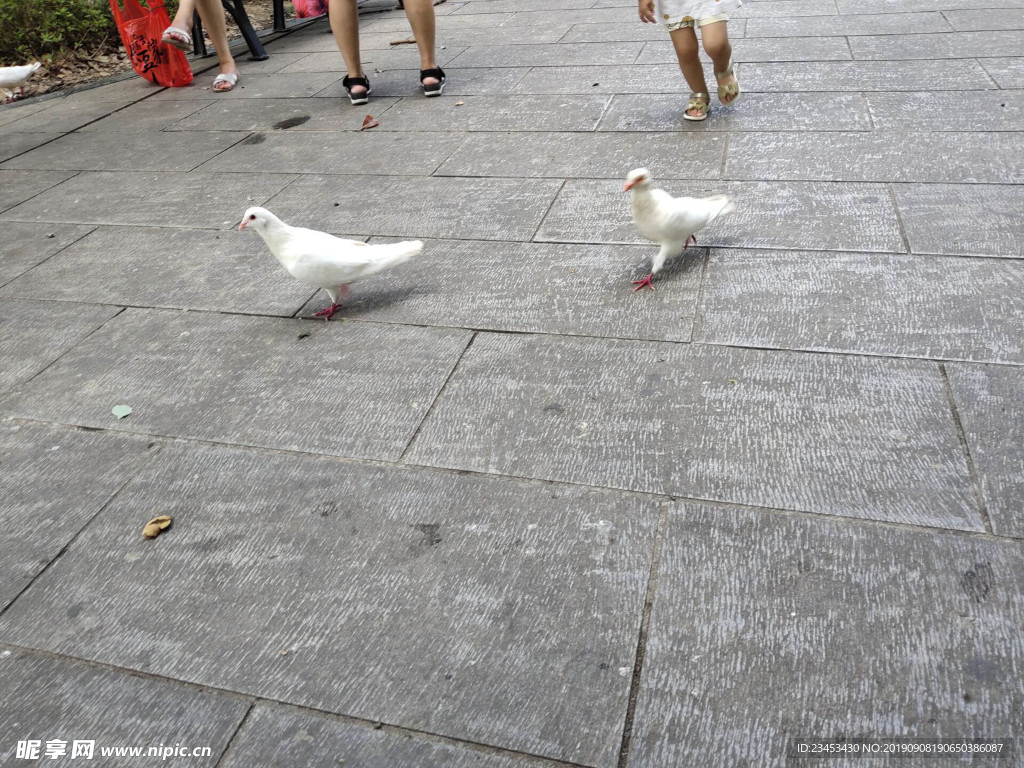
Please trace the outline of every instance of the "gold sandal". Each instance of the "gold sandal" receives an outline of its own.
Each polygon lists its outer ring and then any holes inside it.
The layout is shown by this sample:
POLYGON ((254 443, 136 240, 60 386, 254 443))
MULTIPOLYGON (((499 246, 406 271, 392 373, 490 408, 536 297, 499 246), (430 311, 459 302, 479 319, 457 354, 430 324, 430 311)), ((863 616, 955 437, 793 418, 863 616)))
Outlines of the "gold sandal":
POLYGON ((689 100, 683 115, 684 119, 691 121, 702 121, 706 119, 710 110, 710 97, 708 93, 692 92, 689 97, 689 100), (700 110, 700 114, 696 115, 689 114, 689 110, 700 110))
POLYGON ((738 99, 741 93, 739 83, 734 71, 734 65, 731 59, 726 71, 719 73, 715 73, 716 80, 732 75, 734 81, 726 85, 718 84, 718 96, 721 103, 726 106, 734 104, 738 99), (726 97, 730 97, 727 102, 726 97))

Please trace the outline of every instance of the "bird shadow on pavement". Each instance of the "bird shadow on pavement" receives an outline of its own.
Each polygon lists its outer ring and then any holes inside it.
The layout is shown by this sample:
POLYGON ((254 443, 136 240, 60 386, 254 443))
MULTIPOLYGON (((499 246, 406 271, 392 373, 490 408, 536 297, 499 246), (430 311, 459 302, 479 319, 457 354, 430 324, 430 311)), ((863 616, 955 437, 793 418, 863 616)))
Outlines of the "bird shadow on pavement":
POLYGON ((378 288, 368 291, 362 295, 353 296, 349 302, 343 302, 346 316, 353 316, 383 308, 405 301, 417 295, 428 293, 419 286, 405 286, 407 287, 378 288))
MULTIPOLYGON (((690 247, 683 254, 667 259, 664 266, 657 276, 657 280, 669 280, 693 272, 698 272, 702 269, 709 252, 709 247, 690 247)), ((639 278, 644 276, 650 269, 650 261, 646 261, 641 264, 635 265, 634 270, 639 278)))

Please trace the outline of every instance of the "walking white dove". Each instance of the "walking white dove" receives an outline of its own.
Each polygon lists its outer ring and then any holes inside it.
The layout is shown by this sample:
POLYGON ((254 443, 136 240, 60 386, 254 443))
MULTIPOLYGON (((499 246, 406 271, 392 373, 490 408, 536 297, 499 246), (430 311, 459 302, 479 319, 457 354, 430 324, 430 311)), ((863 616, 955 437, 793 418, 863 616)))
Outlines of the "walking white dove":
POLYGON ((252 224, 271 252, 292 276, 300 281, 326 290, 331 299, 331 306, 313 314, 328 321, 341 306, 338 298, 349 293, 348 285, 406 261, 423 251, 422 241, 406 241, 390 244, 371 244, 338 238, 325 232, 289 226, 264 207, 252 207, 247 209, 237 229, 241 230, 252 224))
POLYGON ((651 272, 642 279, 633 281, 637 291, 646 286, 653 290, 652 280, 655 274, 660 271, 666 259, 682 252, 688 247, 691 241, 696 244, 695 233, 720 216, 735 211, 735 203, 726 195, 717 195, 701 199, 684 197, 674 198, 663 190, 651 188, 652 176, 646 168, 639 168, 631 171, 627 176, 623 191, 631 191, 633 221, 643 236, 662 246, 652 261, 651 272))
POLYGON ((20 95, 24 93, 24 86, 30 77, 42 66, 40 62, 35 62, 27 65, 4 67, 0 67, 0 89, 5 95, 5 103, 15 100, 15 87, 20 95))

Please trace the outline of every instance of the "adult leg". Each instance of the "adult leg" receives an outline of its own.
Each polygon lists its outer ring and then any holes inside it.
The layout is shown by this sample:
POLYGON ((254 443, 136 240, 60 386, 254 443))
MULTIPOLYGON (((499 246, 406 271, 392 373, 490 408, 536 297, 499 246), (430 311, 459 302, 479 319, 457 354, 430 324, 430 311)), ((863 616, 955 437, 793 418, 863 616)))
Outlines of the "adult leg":
MULTIPOLYGON (((356 0, 329 0, 329 17, 331 29, 337 45, 346 65, 348 77, 364 77, 360 59, 358 21, 358 12, 356 0)), ((366 88, 361 85, 353 85, 350 89, 353 95, 359 95, 366 92, 366 88)))
MULTIPOLYGON (((699 56, 699 49, 696 35, 692 27, 684 27, 670 31, 670 37, 676 52, 682 74, 692 92, 699 93, 708 93, 708 88, 699 56)), ((690 108, 685 113, 695 116, 699 114, 699 110, 690 108)))
MULTIPOLYGON (((405 11, 418 47, 421 61, 420 70, 438 68, 435 49, 435 17, 433 0, 404 0, 405 11)), ((428 86, 435 85, 440 81, 433 77, 424 79, 423 84, 428 86)))
MULTIPOLYGON (((700 30, 705 51, 712 60, 714 72, 718 81, 718 85, 724 87, 736 82, 736 76, 729 69, 731 60, 732 50, 727 31, 727 22, 720 21, 703 25, 700 30)), ((722 99, 723 104, 730 104, 737 96, 732 95, 722 99)))
MULTIPOLYGON (((215 49, 221 73, 238 75, 238 70, 230 51, 227 35, 225 12, 220 0, 195 0, 195 4, 203 24, 215 49)), ((228 84, 224 87, 215 87, 215 90, 231 90, 232 84, 228 84)), ((181 11, 179 6, 179 15, 181 11)))

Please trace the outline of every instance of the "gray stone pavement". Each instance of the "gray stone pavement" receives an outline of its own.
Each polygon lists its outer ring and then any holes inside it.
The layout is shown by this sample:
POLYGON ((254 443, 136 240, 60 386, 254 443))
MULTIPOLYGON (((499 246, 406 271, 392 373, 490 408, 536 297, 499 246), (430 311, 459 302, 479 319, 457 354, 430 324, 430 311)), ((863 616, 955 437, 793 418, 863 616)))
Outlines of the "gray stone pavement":
POLYGON ((744 98, 698 125, 681 120, 686 90, 664 30, 639 24, 632 0, 450 0, 438 8, 439 57, 451 80, 441 100, 418 95, 417 57, 399 10, 363 15, 361 42, 374 100, 355 109, 342 99, 342 62, 322 20, 268 41, 269 61, 242 61, 239 88, 215 95, 208 70, 186 89, 157 89, 137 77, 0 111, 0 766, 70 764, 73 740, 94 741, 96 765, 421 767, 428 766, 863 766, 864 759, 788 759, 792 738, 1019 738, 1003 760, 875 759, 870 765, 1024 765, 1024 0, 750 0, 730 25, 744 98), (311 320, 325 299, 287 276, 256 236, 234 230, 245 207, 264 204, 287 221, 373 242, 416 237, 428 243, 418 260, 357 286, 339 321, 311 320), (621 178, 642 164, 674 195, 729 192, 739 207, 665 270, 655 293, 631 291, 655 250, 634 231, 621 178), (114 747, 200 748, 202 756, 101 756, 114 747), (156 541, 141 538, 143 524, 162 513, 175 521, 156 541), (40 741, 40 760, 18 758, 17 743, 40 741), (67 756, 45 758, 51 740, 67 741, 67 756), (358 131, 368 112, 381 125, 358 131))

